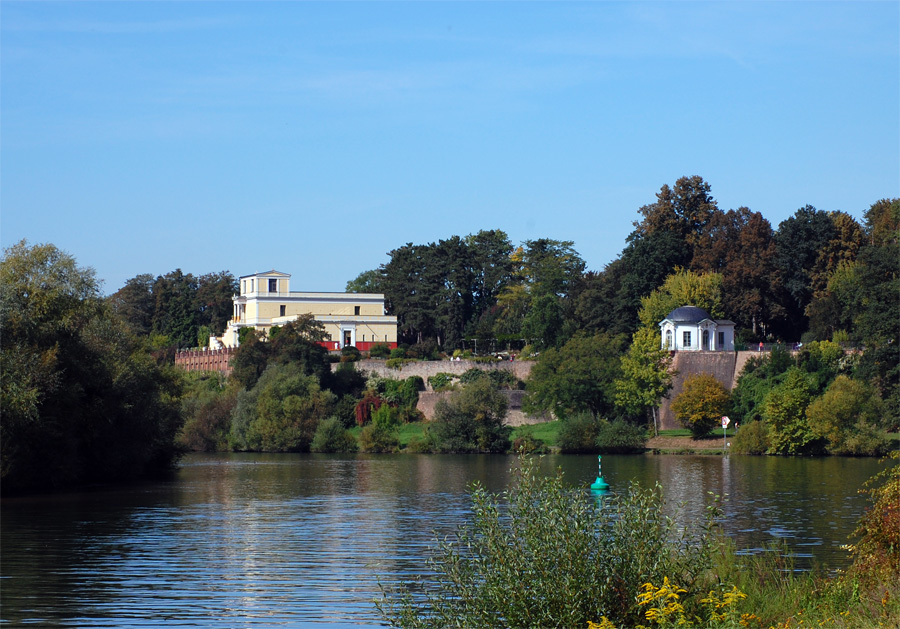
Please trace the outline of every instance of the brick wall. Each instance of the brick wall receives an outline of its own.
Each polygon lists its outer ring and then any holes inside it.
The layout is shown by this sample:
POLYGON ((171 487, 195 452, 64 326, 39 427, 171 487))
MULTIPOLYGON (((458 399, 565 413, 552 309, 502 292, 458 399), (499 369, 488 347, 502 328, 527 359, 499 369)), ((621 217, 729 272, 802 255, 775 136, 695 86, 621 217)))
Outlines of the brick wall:
POLYGON ((232 371, 230 364, 231 359, 235 352, 235 348, 227 348, 216 350, 202 350, 196 349, 180 351, 175 354, 175 364, 183 369, 187 371, 214 371, 224 373, 227 377, 232 371))

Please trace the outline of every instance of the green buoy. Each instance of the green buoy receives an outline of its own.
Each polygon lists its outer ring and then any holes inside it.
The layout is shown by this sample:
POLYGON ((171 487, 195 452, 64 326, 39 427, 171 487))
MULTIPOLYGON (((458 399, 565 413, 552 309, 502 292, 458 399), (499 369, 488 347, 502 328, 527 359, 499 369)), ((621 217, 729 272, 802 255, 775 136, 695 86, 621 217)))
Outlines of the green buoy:
POLYGON ((595 481, 591 486, 591 490, 598 492, 607 493, 610 487, 608 483, 607 483, 602 476, 602 469, 601 465, 602 461, 602 456, 598 456, 598 475, 595 481))

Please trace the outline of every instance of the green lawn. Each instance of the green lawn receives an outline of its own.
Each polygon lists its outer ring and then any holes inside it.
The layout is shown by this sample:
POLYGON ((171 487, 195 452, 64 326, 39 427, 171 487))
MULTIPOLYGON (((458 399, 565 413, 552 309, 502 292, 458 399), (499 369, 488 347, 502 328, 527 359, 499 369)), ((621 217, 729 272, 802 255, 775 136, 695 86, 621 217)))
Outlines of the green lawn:
POLYGON ((537 424, 519 426, 514 428, 510 439, 514 440, 518 437, 529 433, 533 438, 540 440, 549 446, 556 445, 560 425, 560 421, 551 421, 537 424))
MULTIPOLYGON (((402 424, 398 427, 398 431, 397 435, 400 443, 400 448, 405 448, 413 438, 423 439, 426 422, 413 422, 415 423, 402 424)), ((358 426, 354 426, 349 431, 358 442, 362 428, 358 426)))

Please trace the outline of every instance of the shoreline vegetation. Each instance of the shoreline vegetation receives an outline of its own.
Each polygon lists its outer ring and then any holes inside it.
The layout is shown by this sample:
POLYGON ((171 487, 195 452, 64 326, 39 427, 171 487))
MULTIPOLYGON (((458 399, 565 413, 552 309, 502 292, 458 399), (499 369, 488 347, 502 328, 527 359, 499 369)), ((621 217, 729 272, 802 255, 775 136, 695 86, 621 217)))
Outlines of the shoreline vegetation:
POLYGON ((853 561, 847 570, 832 574, 794 571, 791 557, 778 548, 761 555, 741 556, 715 523, 721 515, 718 496, 709 496, 706 519, 684 528, 665 515, 663 488, 642 488, 633 483, 623 494, 586 497, 585 490, 567 487, 559 471, 555 477, 540 476, 532 457, 522 456, 513 468, 514 480, 508 490, 496 495, 474 486, 470 518, 452 535, 433 541, 427 563, 434 576, 409 582, 382 584, 382 598, 375 603, 385 622, 397 627, 585 627, 595 629, 682 627, 785 629, 818 626, 841 628, 900 627, 900 529, 897 525, 900 500, 900 467, 894 465, 867 483, 873 506, 860 519, 854 544, 846 547, 853 561))
MULTIPOLYGON (((176 347, 203 346, 232 319, 237 282, 231 273, 139 275, 111 295, 103 296, 94 272, 51 244, 18 243, 4 251, 0 266, 0 326, 3 332, 0 401, 0 489, 4 494, 61 489, 116 479, 127 482, 170 470, 184 451, 497 453, 558 451, 564 453, 719 452, 715 430, 724 414, 741 426, 730 440, 732 454, 881 456, 896 447, 900 425, 900 300, 900 199, 881 199, 864 211, 862 223, 846 213, 804 206, 775 228, 757 211, 720 209, 703 177, 689 176, 663 186, 639 216, 620 256, 600 271, 590 271, 571 242, 541 238, 514 245, 502 230, 494 229, 425 244, 407 244, 388 252, 389 262, 348 282, 347 292, 384 293, 387 312, 398 317, 398 348, 374 345, 367 354, 399 368, 391 378, 356 371, 354 364, 364 355, 352 345, 330 355, 324 326, 310 314, 271 328, 242 327, 229 374, 180 371, 173 363, 176 347), (673 389, 673 355, 662 347, 658 322, 685 304, 702 309, 712 318, 734 321, 737 345, 775 345, 771 352, 748 359, 732 391, 704 372, 686 376, 670 407, 689 435, 658 434, 660 401, 673 389), (428 375, 429 389, 446 392, 426 425, 416 403, 426 384, 420 377, 403 377, 403 364, 461 358, 486 361, 485 350, 534 363, 523 382, 510 370, 472 368, 461 374, 428 375), (512 428, 506 424, 511 389, 517 392, 526 415, 559 418, 554 425, 512 428)), ((697 347, 703 337, 684 333, 685 346, 697 347)))

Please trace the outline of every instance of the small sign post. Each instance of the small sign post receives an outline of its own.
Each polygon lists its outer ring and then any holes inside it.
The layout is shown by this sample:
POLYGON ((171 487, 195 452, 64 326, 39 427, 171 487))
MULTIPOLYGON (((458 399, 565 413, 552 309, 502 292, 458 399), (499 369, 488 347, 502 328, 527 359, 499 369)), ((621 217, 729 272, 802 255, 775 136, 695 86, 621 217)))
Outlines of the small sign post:
POLYGON ((727 426, 729 425, 730 421, 729 417, 723 415, 721 419, 721 423, 723 430, 723 451, 727 453, 727 426))

